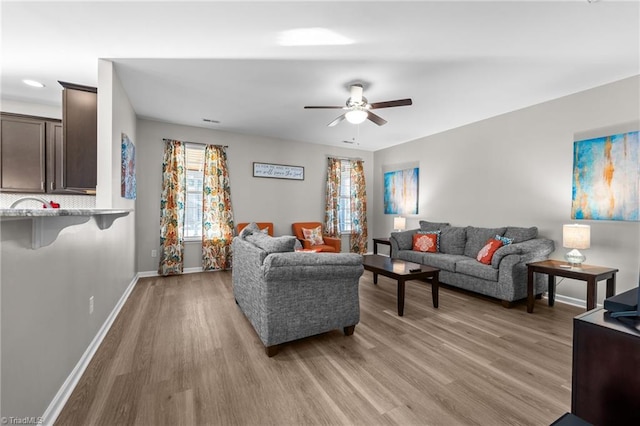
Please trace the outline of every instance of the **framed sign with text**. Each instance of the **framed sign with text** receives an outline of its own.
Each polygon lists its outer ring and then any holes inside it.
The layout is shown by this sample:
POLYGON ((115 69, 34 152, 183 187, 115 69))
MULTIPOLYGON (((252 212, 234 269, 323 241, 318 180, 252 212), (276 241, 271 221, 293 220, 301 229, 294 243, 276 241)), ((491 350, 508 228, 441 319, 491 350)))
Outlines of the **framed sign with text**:
POLYGON ((253 177, 287 179, 296 180, 304 180, 304 167, 300 166, 296 166, 276 164, 253 162, 253 177))

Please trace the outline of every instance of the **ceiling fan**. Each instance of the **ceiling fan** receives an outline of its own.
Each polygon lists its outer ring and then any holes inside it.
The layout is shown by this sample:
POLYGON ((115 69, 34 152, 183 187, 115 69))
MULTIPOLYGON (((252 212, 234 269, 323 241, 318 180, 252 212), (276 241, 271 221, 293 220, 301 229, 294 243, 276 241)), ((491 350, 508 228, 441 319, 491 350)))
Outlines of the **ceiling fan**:
POLYGON ((304 109, 343 109, 347 111, 327 125, 330 127, 334 126, 346 119, 349 123, 359 124, 368 119, 381 127, 388 122, 370 110, 393 107, 413 105, 411 98, 391 101, 379 102, 370 104, 363 95, 363 86, 360 84, 354 84, 350 86, 350 97, 346 102, 346 106, 305 106, 304 109))

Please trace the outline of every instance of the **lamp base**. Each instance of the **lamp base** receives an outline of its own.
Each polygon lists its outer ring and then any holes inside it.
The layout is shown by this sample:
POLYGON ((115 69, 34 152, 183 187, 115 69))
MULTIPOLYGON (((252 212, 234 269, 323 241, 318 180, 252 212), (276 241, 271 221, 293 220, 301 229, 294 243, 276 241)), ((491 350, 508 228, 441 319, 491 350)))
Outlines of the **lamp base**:
POLYGON ((580 266, 586 259, 586 257, 576 249, 574 249, 565 254, 565 258, 567 262, 571 264, 573 266, 580 266))

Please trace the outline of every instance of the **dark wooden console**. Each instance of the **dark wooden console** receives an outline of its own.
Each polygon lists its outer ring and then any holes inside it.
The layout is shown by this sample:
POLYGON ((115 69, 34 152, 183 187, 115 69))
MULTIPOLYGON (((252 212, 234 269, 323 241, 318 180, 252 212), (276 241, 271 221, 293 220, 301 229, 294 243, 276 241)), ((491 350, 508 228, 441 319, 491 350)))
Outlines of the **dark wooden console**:
POLYGON ((604 309, 594 309, 574 318, 573 350, 572 394, 571 412, 580 418, 594 425, 623 425, 640 424, 640 359, 640 320, 629 318, 623 320, 611 318, 610 314, 604 309))

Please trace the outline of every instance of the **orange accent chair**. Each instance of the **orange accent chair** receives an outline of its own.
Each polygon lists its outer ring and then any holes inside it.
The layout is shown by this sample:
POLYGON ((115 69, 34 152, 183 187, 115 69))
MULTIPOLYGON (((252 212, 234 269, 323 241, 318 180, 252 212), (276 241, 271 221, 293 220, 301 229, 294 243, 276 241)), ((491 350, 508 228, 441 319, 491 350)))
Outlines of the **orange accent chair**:
MULTIPOLYGON (((274 232, 274 227, 273 223, 267 222, 256 222, 256 223, 261 230, 265 229, 265 227, 268 231, 268 235, 273 236, 274 232)), ((237 226, 237 232, 239 235, 243 228, 245 228, 250 223, 238 223, 237 226)))
POLYGON ((319 222, 300 222, 292 224, 292 232, 302 244, 304 249, 325 252, 330 252, 341 253, 341 239, 323 234, 324 244, 318 245, 311 245, 310 241, 304 238, 303 228, 308 229, 313 229, 323 225, 319 222))

